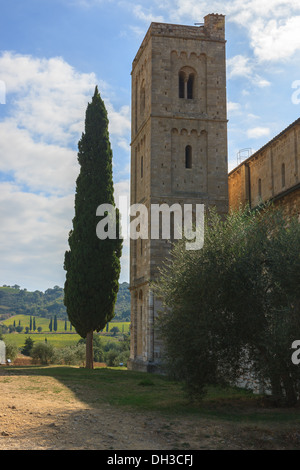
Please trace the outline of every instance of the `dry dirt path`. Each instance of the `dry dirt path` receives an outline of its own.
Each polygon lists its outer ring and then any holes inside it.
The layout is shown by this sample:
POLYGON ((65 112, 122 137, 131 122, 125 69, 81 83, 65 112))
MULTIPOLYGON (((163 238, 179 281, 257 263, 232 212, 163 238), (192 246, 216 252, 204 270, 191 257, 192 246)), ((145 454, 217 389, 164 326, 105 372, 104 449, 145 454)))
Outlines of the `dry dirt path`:
POLYGON ((219 422, 198 418, 172 418, 172 421, 158 414, 143 414, 104 404, 93 407, 78 399, 78 395, 53 377, 37 376, 15 375, 6 370, 0 368, 0 450, 166 450, 229 449, 269 449, 300 448, 300 434, 292 439, 287 434, 285 439, 279 438, 268 428, 259 429, 255 426, 247 425, 241 426, 233 423, 219 422))

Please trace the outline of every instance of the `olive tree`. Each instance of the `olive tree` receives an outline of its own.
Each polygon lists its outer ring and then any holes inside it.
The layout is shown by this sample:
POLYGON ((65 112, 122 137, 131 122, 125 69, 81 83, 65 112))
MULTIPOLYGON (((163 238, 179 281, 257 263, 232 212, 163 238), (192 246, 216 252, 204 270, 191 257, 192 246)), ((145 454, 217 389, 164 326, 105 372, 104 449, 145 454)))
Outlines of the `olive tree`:
POLYGON ((285 220, 280 211, 269 205, 253 211, 248 208, 233 212, 223 219, 213 209, 206 214, 204 245, 200 251, 186 251, 184 240, 178 242, 172 250, 171 257, 162 269, 159 281, 155 287, 163 302, 163 308, 158 322, 159 330, 165 346, 165 361, 169 371, 185 382, 191 396, 203 395, 208 384, 234 383, 245 370, 250 371, 270 386, 274 397, 280 403, 296 404, 300 377, 299 369, 291 361, 291 344, 300 337, 300 225, 297 219, 285 220))

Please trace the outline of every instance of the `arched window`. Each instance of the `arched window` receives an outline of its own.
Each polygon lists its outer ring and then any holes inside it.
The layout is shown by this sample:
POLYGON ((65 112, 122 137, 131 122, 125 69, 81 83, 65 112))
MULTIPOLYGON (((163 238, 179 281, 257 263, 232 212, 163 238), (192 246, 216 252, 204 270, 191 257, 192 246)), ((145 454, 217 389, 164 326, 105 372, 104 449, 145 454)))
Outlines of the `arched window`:
POLYGON ((282 187, 286 186, 285 185, 285 165, 286 164, 282 163, 281 170, 282 183, 282 187))
POLYGON ((192 147, 189 145, 188 144, 185 148, 185 168, 190 169, 192 168, 192 147))
POLYGON ((195 91, 196 75, 196 71, 192 68, 188 66, 184 66, 179 72, 178 77, 178 94, 179 98, 192 99, 196 98, 195 97, 195 91))

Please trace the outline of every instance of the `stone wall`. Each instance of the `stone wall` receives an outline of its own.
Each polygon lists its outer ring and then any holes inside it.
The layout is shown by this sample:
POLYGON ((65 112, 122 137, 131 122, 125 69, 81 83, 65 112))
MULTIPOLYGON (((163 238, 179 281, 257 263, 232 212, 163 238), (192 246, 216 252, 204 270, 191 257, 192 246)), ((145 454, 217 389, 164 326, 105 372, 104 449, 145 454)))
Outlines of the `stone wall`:
POLYGON ((275 205, 280 205, 287 215, 300 215, 300 123, 300 119, 298 119, 264 146, 230 172, 228 178, 229 204, 230 209, 236 209, 241 205, 248 203, 252 209, 257 206, 262 202, 273 201, 275 205))
POLYGON ((144 239, 131 240, 130 265, 131 312, 131 352, 129 367, 141 370, 152 370, 159 365, 162 353, 162 344, 155 330, 155 323, 160 305, 159 299, 154 296, 150 288, 151 282, 157 278, 159 268, 168 256, 171 244, 167 238, 151 239, 151 205, 165 203, 170 207, 177 203, 183 208, 184 204, 202 204, 207 207, 216 206, 220 213, 226 213, 228 208, 227 131, 224 15, 206 15, 202 26, 190 26, 152 23, 132 64, 132 120, 131 153, 131 204, 142 204, 148 208, 148 234, 144 239))

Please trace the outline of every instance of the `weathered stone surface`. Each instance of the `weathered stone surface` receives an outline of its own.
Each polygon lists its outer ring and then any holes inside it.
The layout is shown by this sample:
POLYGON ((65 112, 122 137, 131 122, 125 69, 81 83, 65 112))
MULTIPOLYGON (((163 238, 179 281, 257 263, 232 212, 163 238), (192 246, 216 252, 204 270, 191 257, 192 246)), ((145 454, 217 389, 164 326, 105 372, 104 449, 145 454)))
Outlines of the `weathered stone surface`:
MULTIPOLYGON (((132 66, 132 120, 131 165, 131 204, 144 204, 150 213, 151 205, 165 203, 169 206, 178 203, 182 208, 184 204, 203 204, 207 207, 216 206, 221 213, 226 213, 228 209, 227 130, 225 56, 225 21, 223 15, 212 14, 206 16, 203 26, 192 26, 152 23, 137 53, 132 66)), ((163 347, 155 331, 155 321, 160 303, 150 290, 149 283, 157 277, 159 267, 167 256, 171 245, 167 239, 150 239, 151 216, 148 220, 148 235, 143 239, 131 240, 130 267, 131 302, 131 354, 128 366, 140 370, 156 370, 160 363, 163 347)))
POLYGON ((229 205, 230 209, 236 209, 241 205, 248 203, 252 209, 260 204, 263 201, 273 201, 275 205, 280 205, 287 216, 296 215, 300 215, 300 182, 299 178, 300 166, 300 118, 289 126, 260 149, 244 161, 229 173, 229 205))
POLYGON ((0 340, 0 364, 6 364, 6 347, 4 341, 0 340))

